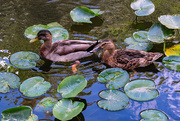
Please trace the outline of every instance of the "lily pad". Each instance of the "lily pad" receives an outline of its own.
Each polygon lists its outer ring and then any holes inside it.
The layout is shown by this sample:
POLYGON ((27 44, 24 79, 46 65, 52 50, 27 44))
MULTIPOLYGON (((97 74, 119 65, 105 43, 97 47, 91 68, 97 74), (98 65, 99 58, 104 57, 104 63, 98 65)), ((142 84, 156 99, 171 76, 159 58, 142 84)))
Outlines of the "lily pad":
POLYGON ((10 60, 11 64, 15 66, 16 68, 25 69, 34 68, 36 65, 36 61, 40 59, 39 55, 38 55, 35 53, 28 51, 19 51, 21 52, 17 52, 13 54, 10 56, 10 60))
POLYGON ((180 14, 176 14, 178 15, 163 15, 159 17, 158 18, 158 19, 161 23, 162 24, 166 26, 167 28, 172 29, 180 29, 180 14))
POLYGON ((5 110, 1 113, 2 117, 1 121, 15 121, 15 119, 18 121, 26 121, 31 115, 32 111, 31 107, 27 106, 18 106, 20 107, 16 107, 10 108, 5 110))
POLYGON ((31 40, 32 39, 34 39, 39 31, 43 29, 47 29, 51 32, 52 36, 52 42, 54 42, 58 40, 65 40, 69 38, 69 34, 67 30, 63 28, 60 24, 56 22, 53 22, 46 25, 44 25, 38 24, 40 25, 35 25, 31 26, 26 29, 24 34, 27 38, 31 40))
POLYGON ((129 103, 129 99, 126 94, 125 94, 122 92, 118 90, 104 90, 100 92, 99 95, 99 96, 104 99, 98 101, 97 103, 99 107, 104 109, 107 110, 114 111, 121 110, 125 108, 126 108, 129 103))
POLYGON ((180 72, 180 56, 176 55, 169 55, 171 56, 167 56, 163 58, 162 62, 165 67, 171 70, 180 72))
POLYGON ((162 112, 158 110, 148 109, 150 110, 145 110, 140 113, 140 114, 143 119, 139 120, 142 121, 168 121, 168 117, 166 116, 167 115, 162 112))
POLYGON ((134 0, 131 4, 131 8, 135 10, 136 10, 135 13, 137 16, 146 16, 152 14, 154 12, 155 8, 154 4, 149 0, 134 0))
POLYGON ((38 118, 38 116, 34 114, 30 114, 32 115, 25 121, 39 121, 38 118))
POLYGON ((180 55, 180 44, 176 44, 178 45, 175 45, 169 48, 166 48, 165 52, 166 56, 173 55, 180 55))
POLYGON ((53 109, 53 115, 58 119, 63 121, 65 120, 69 120, 76 116, 82 111, 84 107, 84 103, 82 102, 74 101, 74 102, 70 99, 61 99, 60 101, 56 103, 53 109))
POLYGON ((81 6, 74 8, 70 13, 70 15, 74 22, 90 23, 92 23, 90 20, 90 18, 92 18, 99 15, 103 13, 103 11, 101 11, 98 9, 90 9, 86 7, 82 6, 81 6))
POLYGON ((163 25, 159 24, 161 23, 156 23, 154 24, 153 24, 149 30, 148 37, 149 40, 153 42, 162 43, 164 42, 164 39, 170 39, 175 37, 175 31, 173 29, 169 29, 163 25))
POLYGON ((151 100, 155 98, 159 95, 158 91, 155 88, 155 83, 153 81, 149 80, 142 80, 138 79, 140 80, 135 80, 130 82, 125 85, 124 90, 128 97, 134 100, 141 101, 146 101, 151 100))
POLYGON ((35 110, 39 112, 43 111, 44 112, 48 112, 52 110, 54 106, 57 101, 57 99, 50 97, 46 97, 42 99, 36 106, 35 110))
POLYGON ((146 31, 138 31, 133 33, 133 38, 137 41, 141 43, 145 43, 149 42, 148 37, 148 32, 146 31))
POLYGON ((1 73, 0 74, 0 83, 1 81, 0 86, 0 92, 2 93, 6 93, 10 91, 10 90, 9 86, 10 87, 14 89, 18 88, 19 87, 21 82, 20 81, 19 77, 16 75, 12 73, 7 72, 3 72, 1 73))
POLYGON ((127 73, 128 72, 120 68, 109 68, 111 69, 107 69, 103 71, 98 75, 97 80, 102 83, 107 83, 106 86, 108 89, 118 89, 124 86, 129 80, 129 74, 127 73))
POLYGON ((58 92, 62 95, 62 97, 66 98, 73 97, 74 97, 85 88, 87 84, 87 80, 82 76, 78 75, 71 75, 73 76, 66 77, 59 85, 57 91, 58 92))
POLYGON ((48 82, 44 81, 44 78, 43 78, 39 76, 35 76, 37 77, 32 77, 24 81, 20 86, 20 90, 23 94, 24 95, 28 97, 34 97, 39 96, 45 93, 46 93, 46 91, 50 88, 51 84, 48 82))

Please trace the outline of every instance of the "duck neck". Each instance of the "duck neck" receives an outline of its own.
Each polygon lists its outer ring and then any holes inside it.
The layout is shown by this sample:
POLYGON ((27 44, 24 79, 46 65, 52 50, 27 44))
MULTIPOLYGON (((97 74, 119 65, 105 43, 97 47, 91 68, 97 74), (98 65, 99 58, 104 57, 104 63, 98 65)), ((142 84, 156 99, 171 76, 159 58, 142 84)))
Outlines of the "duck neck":
POLYGON ((44 41, 44 46, 49 49, 51 48, 51 43, 53 42, 49 41, 44 41))
POLYGON ((113 49, 108 49, 108 53, 111 55, 114 53, 115 49, 116 48, 111 48, 113 49))

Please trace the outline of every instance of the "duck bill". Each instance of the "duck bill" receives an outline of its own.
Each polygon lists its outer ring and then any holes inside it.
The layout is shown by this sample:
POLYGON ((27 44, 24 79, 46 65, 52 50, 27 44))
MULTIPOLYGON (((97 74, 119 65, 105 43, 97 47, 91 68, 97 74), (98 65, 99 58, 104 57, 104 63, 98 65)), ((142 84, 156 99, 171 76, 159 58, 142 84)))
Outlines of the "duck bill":
POLYGON ((29 41, 31 43, 32 43, 39 40, 37 36, 36 38, 29 41))

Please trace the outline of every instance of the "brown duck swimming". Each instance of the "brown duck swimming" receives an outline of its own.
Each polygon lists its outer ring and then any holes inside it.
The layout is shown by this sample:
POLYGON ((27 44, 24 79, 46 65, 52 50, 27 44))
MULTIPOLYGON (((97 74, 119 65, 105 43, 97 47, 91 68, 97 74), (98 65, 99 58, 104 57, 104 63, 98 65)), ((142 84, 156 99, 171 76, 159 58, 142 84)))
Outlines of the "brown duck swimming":
POLYGON ((150 65, 154 61, 156 60, 163 55, 162 53, 154 52, 147 52, 138 50, 128 49, 119 49, 115 50, 115 46, 112 40, 103 40, 102 42, 98 44, 96 48, 95 48, 90 52, 94 52, 97 51, 101 49, 105 49, 105 50, 102 55, 102 61, 112 67, 122 68, 123 69, 128 70, 132 70, 139 67, 144 67, 150 65))

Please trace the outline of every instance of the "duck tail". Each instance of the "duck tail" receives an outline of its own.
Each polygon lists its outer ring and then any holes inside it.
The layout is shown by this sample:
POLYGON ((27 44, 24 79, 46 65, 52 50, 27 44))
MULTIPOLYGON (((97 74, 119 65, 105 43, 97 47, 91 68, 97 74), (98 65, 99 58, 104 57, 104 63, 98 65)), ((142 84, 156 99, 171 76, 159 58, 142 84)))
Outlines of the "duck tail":
POLYGON ((98 43, 99 45, 99 41, 97 39, 97 42, 89 47, 89 48, 85 50, 88 52, 89 52, 94 49, 94 48, 98 43))
POLYGON ((152 57, 153 55, 152 59, 153 57, 152 61, 154 61, 161 57, 163 54, 161 53, 156 52, 154 53, 153 53, 152 57))

